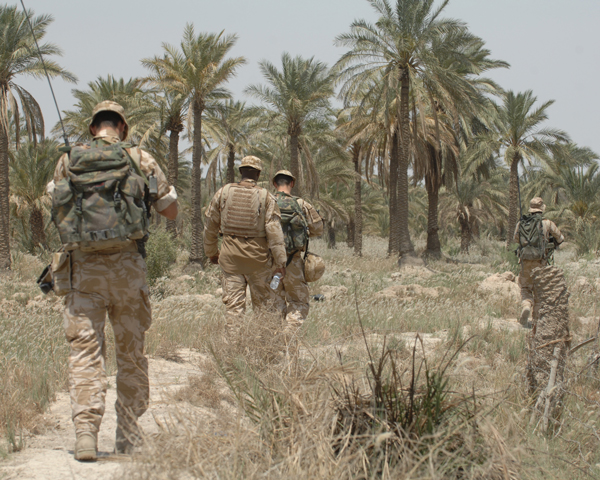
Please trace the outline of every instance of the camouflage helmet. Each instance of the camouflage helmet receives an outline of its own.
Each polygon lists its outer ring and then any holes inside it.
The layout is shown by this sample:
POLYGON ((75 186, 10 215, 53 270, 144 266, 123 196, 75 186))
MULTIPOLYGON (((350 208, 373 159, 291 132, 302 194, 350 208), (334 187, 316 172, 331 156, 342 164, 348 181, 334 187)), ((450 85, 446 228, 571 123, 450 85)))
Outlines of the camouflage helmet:
POLYGON ((255 169, 259 171, 262 171, 262 162, 258 157, 254 156, 247 156, 243 158, 239 168, 247 167, 255 169))
POLYGON ((534 197, 530 202, 529 213, 542 213, 545 211, 546 207, 542 198, 540 197, 534 197))
POLYGON ((129 127, 125 116, 125 112, 123 107, 119 104, 113 101, 107 100, 99 103, 95 106, 93 111, 91 120, 88 126, 89 131, 92 136, 91 127, 97 114, 104 111, 110 111, 115 113, 119 115, 125 126, 123 140, 127 138, 129 127))
POLYGON ((313 282, 317 281, 321 278, 325 271, 325 265, 324 260, 320 256, 310 252, 307 252, 305 259, 304 266, 304 274, 306 282, 313 282))
POLYGON ((272 180, 273 184, 274 183, 276 178, 280 175, 289 177, 295 182, 296 182, 296 178, 294 177, 290 171, 286 170, 279 170, 274 176, 272 180))

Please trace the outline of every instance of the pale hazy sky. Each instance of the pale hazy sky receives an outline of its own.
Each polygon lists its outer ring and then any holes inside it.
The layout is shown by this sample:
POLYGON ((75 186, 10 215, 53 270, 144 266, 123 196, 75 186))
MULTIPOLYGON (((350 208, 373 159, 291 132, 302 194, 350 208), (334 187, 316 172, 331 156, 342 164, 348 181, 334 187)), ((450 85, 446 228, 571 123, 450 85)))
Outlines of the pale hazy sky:
MULTIPOLYGON (((56 20, 49 27, 46 39, 61 47, 65 55, 58 61, 79 77, 78 89, 97 78, 109 74, 126 79, 146 74, 139 59, 162 53, 162 42, 178 44, 186 22, 193 22, 197 31, 236 33, 239 39, 231 55, 247 57, 248 63, 228 85, 236 98, 244 99, 243 90, 249 84, 262 82, 258 62, 264 58, 279 65, 281 53, 287 51, 294 55, 313 56, 331 66, 344 51, 333 45, 334 36, 347 30, 352 20, 360 18, 375 22, 375 12, 366 0, 124 0, 107 0, 96 2, 88 0, 25 0, 25 5, 37 13, 51 13, 56 20)), ((443 16, 463 19, 473 32, 484 39, 494 58, 505 60, 511 64, 511 69, 494 71, 489 75, 504 88, 519 91, 531 89, 540 101, 557 100, 550 110, 549 126, 566 130, 576 142, 600 152, 600 136, 595 115, 600 109, 600 95, 596 91, 600 82, 600 58, 598 26, 600 19, 600 0, 451 0, 443 16)), ((41 103, 49 130, 58 120, 46 81, 18 79, 41 103)), ((74 102, 70 92, 73 86, 56 79, 53 84, 61 110, 70 109, 74 102)))

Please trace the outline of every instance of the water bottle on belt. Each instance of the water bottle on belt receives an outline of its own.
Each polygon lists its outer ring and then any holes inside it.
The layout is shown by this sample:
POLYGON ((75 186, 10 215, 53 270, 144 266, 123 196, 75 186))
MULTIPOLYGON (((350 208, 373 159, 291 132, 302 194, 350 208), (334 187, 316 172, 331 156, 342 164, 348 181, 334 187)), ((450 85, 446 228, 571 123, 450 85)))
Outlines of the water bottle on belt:
POLYGON ((280 283, 280 281, 282 277, 280 273, 276 273, 273 277, 271 283, 270 282, 270 287, 272 290, 276 290, 278 287, 280 283))

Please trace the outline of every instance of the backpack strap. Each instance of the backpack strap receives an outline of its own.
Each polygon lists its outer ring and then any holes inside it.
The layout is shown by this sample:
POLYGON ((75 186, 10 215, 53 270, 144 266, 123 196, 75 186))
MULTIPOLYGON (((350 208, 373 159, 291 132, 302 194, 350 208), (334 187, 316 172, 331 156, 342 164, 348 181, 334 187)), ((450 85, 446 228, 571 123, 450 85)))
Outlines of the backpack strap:
POLYGON ((137 174, 143 179, 146 186, 149 186, 149 182, 147 177, 141 169, 141 152, 139 147, 134 147, 129 144, 120 143, 119 145, 123 148, 127 155, 129 160, 137 174), (138 151, 133 155, 134 150, 138 151), (137 162, 134 160, 137 158, 137 162))

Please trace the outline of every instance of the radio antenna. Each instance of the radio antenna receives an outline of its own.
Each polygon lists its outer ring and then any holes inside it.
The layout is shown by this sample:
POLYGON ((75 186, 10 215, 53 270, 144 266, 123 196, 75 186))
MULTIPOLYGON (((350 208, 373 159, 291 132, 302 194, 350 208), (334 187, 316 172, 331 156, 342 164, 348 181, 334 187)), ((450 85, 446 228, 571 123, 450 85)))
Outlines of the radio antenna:
POLYGON ((29 14, 24 4, 23 0, 20 0, 24 12, 33 38, 35 43, 36 48, 44 70, 50 89, 54 102, 58 115, 63 135, 65 146, 69 146, 68 138, 63 122, 61 114, 57 101, 47 69, 34 32, 29 16, 29 14))

